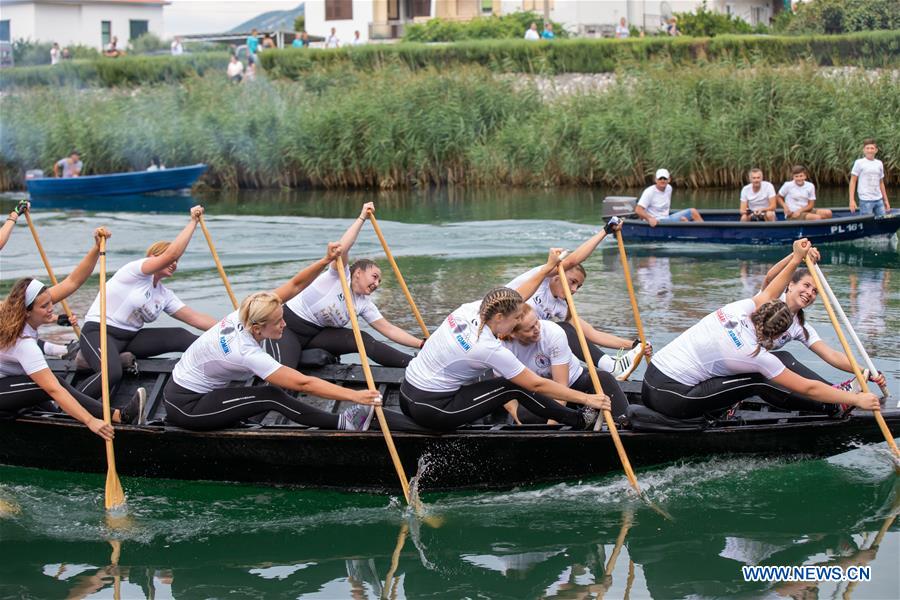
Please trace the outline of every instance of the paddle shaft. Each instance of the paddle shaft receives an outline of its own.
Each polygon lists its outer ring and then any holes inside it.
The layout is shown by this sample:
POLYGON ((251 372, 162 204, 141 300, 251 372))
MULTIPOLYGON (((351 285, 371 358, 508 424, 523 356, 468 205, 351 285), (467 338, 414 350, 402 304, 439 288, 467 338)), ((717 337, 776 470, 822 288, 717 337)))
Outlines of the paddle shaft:
MULTIPOLYGON (((352 293, 345 273, 343 260, 339 255, 336 259, 336 266, 340 278, 346 305, 354 336, 368 388, 372 391, 377 391, 367 358, 366 352, 362 338, 352 298, 352 293)), ((402 464, 400 460, 381 406, 376 404, 375 410, 388 450, 402 487, 406 503, 410 503, 409 483, 402 464)))
MULTIPOLYGON (((30 215, 30 211, 26 209, 25 214, 27 223, 47 272, 52 286, 58 285, 58 282, 43 248, 37 232, 30 215)), ((61 303, 66 314, 76 335, 80 337, 80 329, 66 300, 64 298, 61 303)))
MULTIPOLYGON (((858 337, 849 320, 824 276, 818 264, 815 264, 815 270, 824 289, 832 305, 846 328, 852 340, 860 353, 870 372, 870 376, 877 378, 879 373, 858 337)), ((879 386, 885 398, 890 398, 890 393, 886 382, 879 386)))
POLYGON ((421 328, 424 337, 428 338, 430 334, 418 309, 413 299, 400 270, 391 252, 384 236, 373 213, 369 212, 368 218, 372 225, 376 234, 380 241, 385 253, 416 320, 421 328))
MULTIPOLYGON (((587 342, 579 320, 573 297, 561 262, 557 267, 560 281, 561 281, 568 305, 570 315, 577 334, 583 355, 586 359, 589 374, 597 394, 604 394, 596 371, 596 367, 593 363, 587 342)), ((608 427, 622 465, 630 484, 640 495, 641 491, 620 438, 613 418, 609 410, 604 410, 603 415, 608 427)))
POLYGON ((199 223, 203 232, 215 263, 220 276, 223 282, 234 309, 238 309, 238 303, 222 264, 217 253, 215 245, 208 230, 202 214, 199 218, 199 223))
POLYGON ((622 263, 626 285, 641 345, 641 352, 633 362, 628 372, 621 377, 621 380, 627 380, 631 375, 640 363, 641 359, 645 357, 644 352, 647 346, 644 332, 635 294, 626 252, 621 232, 618 228, 615 232, 615 234, 619 251, 620 261, 622 263))
MULTIPOLYGON (((110 395, 109 386, 107 324, 106 319, 107 314, 106 283, 106 238, 101 235, 99 256, 100 268, 99 288, 100 308, 100 352, 103 419, 106 423, 111 425, 110 395)), ((107 510, 121 506, 124 502, 124 494, 116 471, 114 450, 112 440, 106 440, 105 445, 108 469, 105 492, 105 506, 107 510)))
MULTIPOLYGON (((839 323, 829 299, 829 295, 827 293, 822 296, 822 300, 843 349, 851 365, 854 374, 863 392, 868 393, 868 388, 866 380, 862 375, 839 323)), ((895 457, 900 457, 900 452, 888 427, 879 409, 875 409, 873 413, 880 429, 895 457)), ((824 276, 820 279, 815 263, 807 256, 805 262, 817 288, 824 289, 823 284, 824 276)))

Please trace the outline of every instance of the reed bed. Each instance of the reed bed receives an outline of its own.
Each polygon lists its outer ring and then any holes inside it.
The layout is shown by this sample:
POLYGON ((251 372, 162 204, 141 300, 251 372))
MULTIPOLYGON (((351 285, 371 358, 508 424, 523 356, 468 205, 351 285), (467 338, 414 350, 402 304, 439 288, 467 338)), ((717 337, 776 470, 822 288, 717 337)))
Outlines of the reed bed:
POLYGON ((678 186, 740 186, 749 167, 760 166, 774 183, 782 182, 795 162, 807 165, 816 184, 844 184, 864 137, 878 137, 890 183, 900 181, 900 86, 896 73, 850 72, 827 76, 813 67, 735 69, 713 65, 673 70, 663 67, 621 72, 606 91, 544 101, 529 81, 497 78, 489 68, 469 67, 452 72, 392 68, 331 78, 307 78, 299 84, 274 79, 236 86, 213 76, 188 80, 187 84, 73 93, 44 89, 22 91, 0 98, 0 184, 21 185, 25 168, 51 169, 54 161, 77 147, 89 173, 144 169, 155 154, 170 166, 205 162, 211 166, 204 183, 221 188, 250 187, 395 188, 442 184, 539 186, 604 184, 629 188, 646 184, 655 168, 668 167, 678 186))

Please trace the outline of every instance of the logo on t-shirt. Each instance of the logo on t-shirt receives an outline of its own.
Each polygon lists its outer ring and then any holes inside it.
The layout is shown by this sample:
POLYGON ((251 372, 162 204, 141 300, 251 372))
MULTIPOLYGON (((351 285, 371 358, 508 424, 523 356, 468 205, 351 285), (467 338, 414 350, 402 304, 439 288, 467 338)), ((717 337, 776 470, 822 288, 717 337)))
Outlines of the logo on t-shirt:
POLYGON ((219 337, 219 342, 221 347, 223 351, 226 355, 230 353, 230 348, 227 340, 225 336, 223 335, 219 337))
POLYGON ((551 363, 550 357, 542 353, 538 353, 534 359, 537 366, 541 369, 545 369, 549 367, 551 363))

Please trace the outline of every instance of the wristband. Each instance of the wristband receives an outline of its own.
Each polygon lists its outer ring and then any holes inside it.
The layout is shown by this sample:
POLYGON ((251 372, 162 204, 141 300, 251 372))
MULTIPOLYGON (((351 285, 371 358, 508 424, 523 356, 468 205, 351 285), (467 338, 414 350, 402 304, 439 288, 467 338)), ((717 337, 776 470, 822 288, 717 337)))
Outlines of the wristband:
POLYGON ((426 340, 424 339, 423 338, 420 342, 419 349, 425 348, 424 347, 426 340))
POLYGON ((7 217, 6 221, 13 221, 11 222, 16 223, 17 221, 18 220, 11 217, 7 217))

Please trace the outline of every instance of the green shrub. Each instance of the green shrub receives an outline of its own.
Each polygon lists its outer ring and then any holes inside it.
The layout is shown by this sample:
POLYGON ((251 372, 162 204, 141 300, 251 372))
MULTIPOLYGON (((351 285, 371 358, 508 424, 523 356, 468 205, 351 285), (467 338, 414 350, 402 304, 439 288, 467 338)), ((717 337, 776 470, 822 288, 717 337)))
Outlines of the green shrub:
POLYGON ((683 35, 699 37, 711 37, 726 34, 738 34, 765 33, 768 29, 763 25, 754 27, 739 17, 723 13, 708 10, 706 0, 693 12, 675 13, 678 29, 683 35))
MULTIPOLYGON (((454 42, 466 40, 501 39, 521 39, 532 23, 537 23, 540 32, 544 27, 544 17, 532 11, 518 11, 507 15, 497 16, 477 17, 467 21, 456 21, 437 18, 428 20, 424 23, 406 25, 404 32, 403 41, 412 42, 454 42)), ((560 23, 551 21, 556 38, 568 38, 569 34, 560 23)))
POLYGON ((164 41, 152 32, 148 32, 129 42, 130 51, 135 54, 148 54, 164 50, 168 50, 170 42, 164 41))
POLYGON ((794 12, 785 11, 777 16, 773 23, 773 30, 788 33, 817 33, 836 34, 880 30, 900 30, 900 0, 817 0, 813 2, 805 2, 797 5, 794 12))

